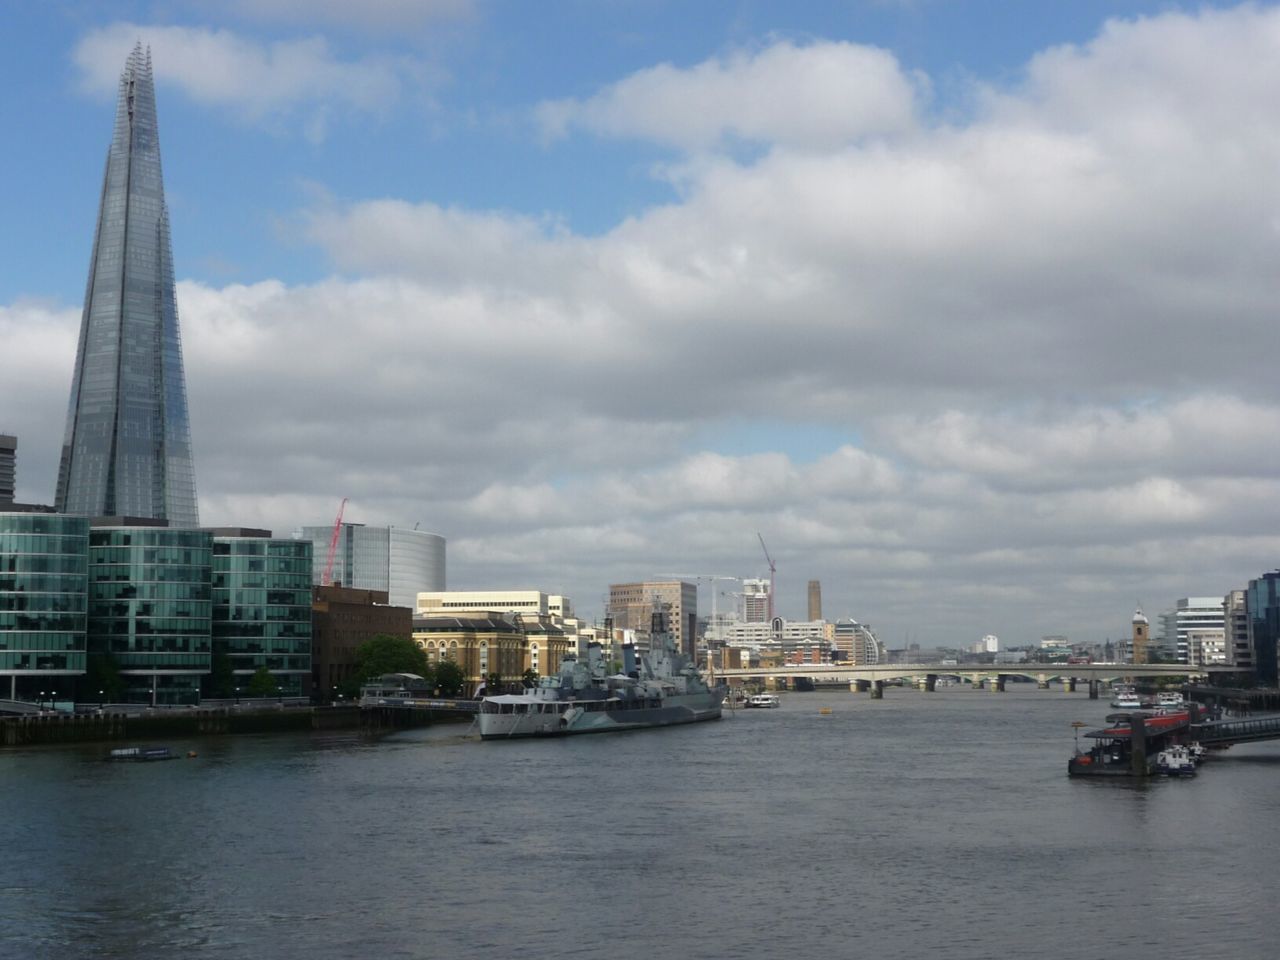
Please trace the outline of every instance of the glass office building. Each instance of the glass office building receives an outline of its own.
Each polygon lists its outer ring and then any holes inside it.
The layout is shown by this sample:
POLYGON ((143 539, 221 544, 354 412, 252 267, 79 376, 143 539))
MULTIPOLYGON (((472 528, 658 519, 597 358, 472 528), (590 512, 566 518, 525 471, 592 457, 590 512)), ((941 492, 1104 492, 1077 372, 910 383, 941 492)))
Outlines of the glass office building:
POLYGON ((214 530, 212 576, 214 668, 205 688, 208 694, 221 697, 237 694, 241 699, 247 696, 252 675, 263 666, 273 675, 279 697, 296 697, 308 694, 311 669, 312 607, 312 543, 306 540, 272 539, 268 531, 214 530), (228 658, 231 677, 227 677, 217 662, 223 657, 228 658), (232 689, 214 689, 231 683, 232 689))
POLYGON ((1278 667, 1278 649, 1280 645, 1280 571, 1274 571, 1249 582, 1245 595, 1248 643, 1252 651, 1257 681, 1261 686, 1275 686, 1280 678, 1278 667))
POLYGON ((211 669, 211 569, 212 535, 209 531, 147 526, 93 526, 89 532, 88 650, 90 657, 111 655, 123 681, 126 701, 159 704, 186 704, 198 702, 201 677, 211 669))
POLYGON ((307 526, 295 531, 295 536, 312 541, 314 553, 314 583, 326 586, 335 585, 359 589, 387 591, 390 605, 415 609, 418 592, 438 592, 446 589, 446 539, 440 535, 420 530, 385 526, 372 526, 356 523, 344 523, 340 525, 333 566, 327 582, 323 581, 333 527, 307 526))
POLYGON ((86 518, 37 513, 0 513, 0 698, 34 701, 45 698, 69 699, 73 677, 86 671, 86 598, 89 524, 86 518))
POLYGON ((168 217, 163 190, 151 56, 138 44, 129 57, 121 78, 113 138, 108 153, 79 337, 55 500, 57 511, 94 517, 121 516, 166 520, 173 527, 198 527, 194 472, 175 292, 168 217))

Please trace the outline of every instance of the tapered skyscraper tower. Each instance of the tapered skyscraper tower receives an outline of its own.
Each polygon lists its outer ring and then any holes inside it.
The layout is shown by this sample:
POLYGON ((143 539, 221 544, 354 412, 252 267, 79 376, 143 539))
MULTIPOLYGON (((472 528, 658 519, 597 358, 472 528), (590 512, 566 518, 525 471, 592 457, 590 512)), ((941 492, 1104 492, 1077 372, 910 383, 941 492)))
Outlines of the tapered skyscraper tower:
POLYGON ((196 493, 174 283, 169 226, 163 191, 153 76, 149 51, 136 45, 121 76, 114 133, 107 160, 87 287, 56 494, 58 511, 93 516, 125 516, 164 519, 176 526, 198 526, 196 493))

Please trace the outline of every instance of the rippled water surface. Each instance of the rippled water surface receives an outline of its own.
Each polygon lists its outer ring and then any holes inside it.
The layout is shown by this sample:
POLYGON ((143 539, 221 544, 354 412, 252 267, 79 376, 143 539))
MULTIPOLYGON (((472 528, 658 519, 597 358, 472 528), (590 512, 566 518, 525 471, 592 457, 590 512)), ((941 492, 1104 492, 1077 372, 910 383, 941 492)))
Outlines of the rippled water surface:
POLYGON ((694 727, 558 740, 482 743, 450 725, 369 740, 353 735, 233 737, 174 743, 198 759, 149 764, 103 764, 104 746, 0 751, 0 957, 272 957, 499 957, 717 958, 749 955, 812 957, 1080 958, 1273 957, 1273 886, 1280 829, 1280 743, 1238 747, 1210 761, 1193 781, 1088 782, 1065 777, 1074 719, 1101 724, 1106 702, 1020 687, 1000 695, 965 689, 890 690, 883 702, 847 693, 786 694, 781 710, 745 711, 694 727))

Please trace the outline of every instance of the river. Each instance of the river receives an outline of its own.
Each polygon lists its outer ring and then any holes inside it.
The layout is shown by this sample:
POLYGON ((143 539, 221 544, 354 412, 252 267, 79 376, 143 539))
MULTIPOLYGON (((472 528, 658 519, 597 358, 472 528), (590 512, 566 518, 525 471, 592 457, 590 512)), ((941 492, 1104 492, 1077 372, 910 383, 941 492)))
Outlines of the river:
POLYGON ((450 724, 373 739, 352 734, 227 737, 173 743, 198 758, 151 764, 103 764, 103 745, 0 751, 0 958, 374 958, 605 957, 611 960, 767 956, 915 958, 935 952, 949 960, 1003 956, 1073 958, 1268 957, 1274 955, 1271 906, 1280 818, 1280 743, 1240 746, 1209 760, 1195 780, 1136 783, 1067 779, 1073 719, 1100 726, 1107 702, 1013 684, 1003 695, 948 687, 931 694, 891 688, 881 702, 851 693, 784 694, 780 710, 736 712, 715 724, 596 737, 483 743, 450 724))

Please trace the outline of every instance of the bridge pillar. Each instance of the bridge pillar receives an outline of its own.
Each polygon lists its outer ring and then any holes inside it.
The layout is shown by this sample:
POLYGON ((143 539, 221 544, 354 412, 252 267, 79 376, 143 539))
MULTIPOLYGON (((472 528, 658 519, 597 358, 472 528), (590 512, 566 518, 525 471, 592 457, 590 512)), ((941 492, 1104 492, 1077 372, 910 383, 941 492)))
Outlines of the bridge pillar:
POLYGON ((997 693, 1004 693, 1006 680, 1005 675, 999 675, 988 679, 989 688, 990 692, 997 693))
POLYGON ((1130 761, 1131 773, 1136 776, 1146 777, 1150 773, 1147 752, 1147 740, 1145 726, 1145 718, 1140 714, 1130 714, 1130 720, 1131 736, 1130 740, 1131 754, 1130 761))
POLYGON ((1048 676, 1044 674, 1039 674, 1037 677, 1037 687, 1041 690, 1048 690, 1050 685, 1048 676))
POLYGON ((863 693, 867 692, 871 684, 870 680, 856 679, 850 682, 850 688, 852 692, 863 693))
POLYGON ((925 676, 923 683, 923 690, 927 692, 935 692, 938 678, 936 674, 929 674, 925 676))
POLYGON ((884 693, 884 681, 880 680, 871 681, 870 692, 871 699, 883 699, 884 693))
POLYGON ((1099 698, 1099 693, 1100 681, 1093 679, 1089 679, 1089 699, 1096 700, 1099 698))
POLYGON ((1077 679, 1072 677, 1062 679, 1063 692, 1072 693, 1076 692, 1077 679))

